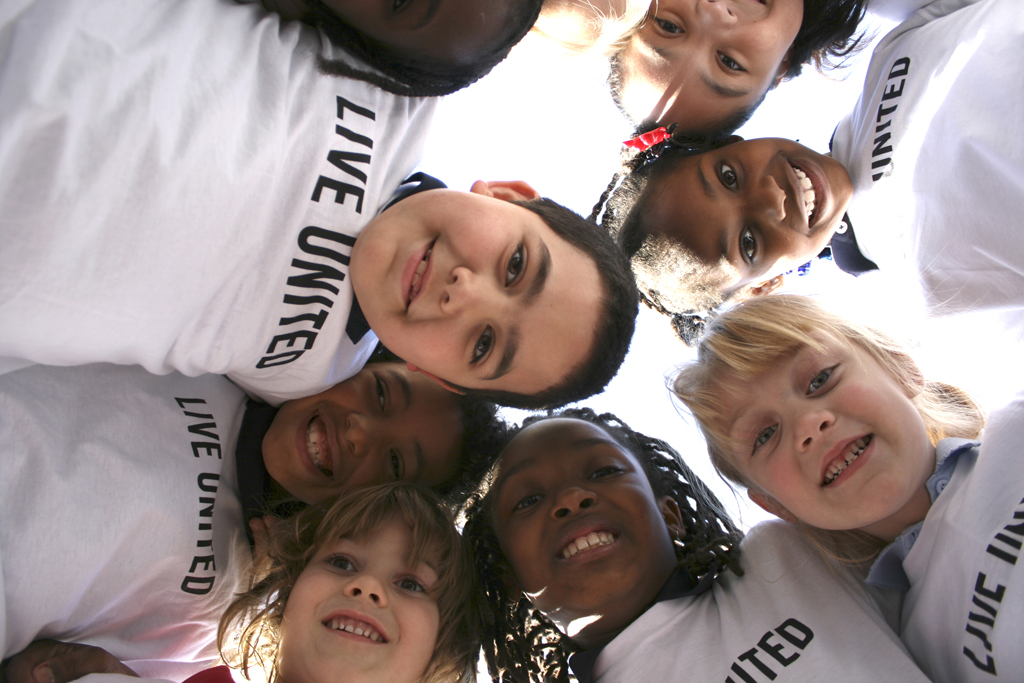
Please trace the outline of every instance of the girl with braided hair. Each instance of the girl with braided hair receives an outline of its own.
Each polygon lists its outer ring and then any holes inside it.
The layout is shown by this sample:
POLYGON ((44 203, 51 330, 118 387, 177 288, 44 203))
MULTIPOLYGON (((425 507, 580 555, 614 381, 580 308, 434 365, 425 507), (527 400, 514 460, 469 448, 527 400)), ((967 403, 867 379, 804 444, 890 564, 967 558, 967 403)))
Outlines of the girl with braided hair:
POLYGON ((683 669, 692 680, 752 680, 759 672, 781 682, 829 677, 833 680, 925 680, 901 648, 882 614, 856 579, 837 582, 832 569, 787 525, 770 523, 755 528, 739 546, 742 536, 714 496, 665 442, 637 433, 610 414, 597 415, 585 407, 530 419, 500 455, 488 494, 470 507, 464 533, 474 550, 476 566, 492 615, 481 639, 491 677, 502 682, 570 681, 570 671, 580 683, 677 679, 683 669))

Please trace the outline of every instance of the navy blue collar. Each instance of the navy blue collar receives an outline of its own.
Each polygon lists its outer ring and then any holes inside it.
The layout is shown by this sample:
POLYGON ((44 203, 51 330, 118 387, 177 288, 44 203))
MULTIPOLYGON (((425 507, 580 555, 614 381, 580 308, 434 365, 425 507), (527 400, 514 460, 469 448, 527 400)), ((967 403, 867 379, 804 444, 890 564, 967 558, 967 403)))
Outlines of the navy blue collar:
MULTIPOLYGON (((699 582, 695 581, 685 569, 677 567, 647 609, 658 603, 679 598, 699 595, 707 591, 712 585, 717 572, 714 567, 699 582)), ((593 676, 593 668, 605 645, 601 645, 570 655, 569 660, 569 666, 579 683, 591 683, 593 676)))
POLYGON ((251 545, 253 541, 248 524, 249 520, 266 514, 266 499, 265 490, 270 479, 263 461, 262 446, 263 439, 269 429, 278 409, 253 399, 248 399, 236 446, 236 467, 240 498, 242 505, 245 528, 251 545))

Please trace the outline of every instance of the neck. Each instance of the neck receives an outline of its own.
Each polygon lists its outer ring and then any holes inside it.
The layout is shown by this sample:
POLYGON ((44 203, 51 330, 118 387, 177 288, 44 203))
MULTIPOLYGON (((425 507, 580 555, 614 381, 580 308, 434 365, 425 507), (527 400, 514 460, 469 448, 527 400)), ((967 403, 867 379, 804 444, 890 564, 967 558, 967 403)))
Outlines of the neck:
POLYGON ((862 528, 862 530, 887 542, 892 542, 906 529, 924 520, 932 504, 931 498, 926 487, 923 485, 918 488, 905 506, 892 516, 862 528))

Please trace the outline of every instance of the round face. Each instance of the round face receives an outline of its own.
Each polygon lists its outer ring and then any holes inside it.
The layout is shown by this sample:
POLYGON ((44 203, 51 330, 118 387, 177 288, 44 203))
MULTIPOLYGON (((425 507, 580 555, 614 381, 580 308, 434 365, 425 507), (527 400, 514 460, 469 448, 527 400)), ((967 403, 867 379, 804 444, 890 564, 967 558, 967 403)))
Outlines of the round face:
POLYGON ((324 4, 354 29, 384 46, 401 57, 427 63, 462 65, 472 64, 493 50, 504 38, 507 24, 512 20, 512 3, 502 0, 324 0, 324 4))
POLYGON ((749 480, 785 508, 776 514, 791 516, 815 527, 834 530, 859 529, 890 541, 910 525, 923 519, 931 503, 924 484, 935 468, 935 451, 918 410, 888 372, 862 348, 828 341, 821 353, 806 346, 745 384, 732 377, 721 385, 723 425, 730 441, 729 461, 749 480))
POLYGON ((394 520, 377 529, 366 539, 343 538, 325 544, 314 556, 295 582, 286 605, 280 629, 280 678, 286 682, 321 683, 366 683, 411 683, 420 681, 431 659, 439 629, 439 610, 432 591, 437 581, 436 571, 427 564, 412 566, 407 560, 412 546, 412 533, 401 520, 394 520))
POLYGON ((580 646, 587 647, 606 642, 643 612, 674 571, 676 560, 666 517, 662 511, 665 501, 657 501, 639 461, 600 428, 586 421, 549 418, 524 429, 502 453, 493 489, 492 518, 501 547, 511 564, 518 584, 534 604, 580 646))
POLYGON ((648 19, 618 56, 621 105, 631 119, 638 122, 649 119, 665 124, 678 123, 682 131, 709 131, 718 129, 741 110, 754 105, 789 67, 788 53, 803 20, 803 0, 657 0, 652 3, 648 19))
POLYGON ((600 314, 603 288, 594 261, 553 232, 535 212, 482 194, 435 190, 411 196, 381 214, 364 229, 352 250, 351 273, 354 291, 370 326, 386 346, 415 367, 460 387, 534 395, 559 383, 590 354, 600 314))
POLYGON ((419 481, 429 486, 442 483, 454 475, 463 432, 461 411, 454 395, 420 374, 411 372, 401 363, 371 363, 351 378, 318 395, 286 402, 277 413, 263 441, 264 462, 271 477, 293 496, 309 504, 358 487, 398 480, 419 481))
POLYGON ((650 234, 660 235, 691 250, 706 265, 723 268, 722 289, 726 295, 744 286, 764 282, 813 258, 826 246, 844 214, 853 192, 850 176, 839 162, 786 139, 765 138, 735 142, 716 150, 682 159, 674 169, 652 181, 645 196, 649 198, 644 216, 650 234))

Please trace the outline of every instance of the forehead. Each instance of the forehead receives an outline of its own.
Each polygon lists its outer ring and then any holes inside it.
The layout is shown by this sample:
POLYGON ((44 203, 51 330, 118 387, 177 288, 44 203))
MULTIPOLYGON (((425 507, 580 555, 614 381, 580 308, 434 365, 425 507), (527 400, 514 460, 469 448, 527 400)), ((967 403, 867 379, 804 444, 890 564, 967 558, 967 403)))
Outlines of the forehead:
POLYGON ((602 428, 587 421, 569 418, 552 418, 535 423, 525 428, 508 444, 499 457, 497 484, 519 473, 537 469, 553 468, 565 463, 591 455, 594 449, 612 449, 639 465, 633 455, 602 428))

